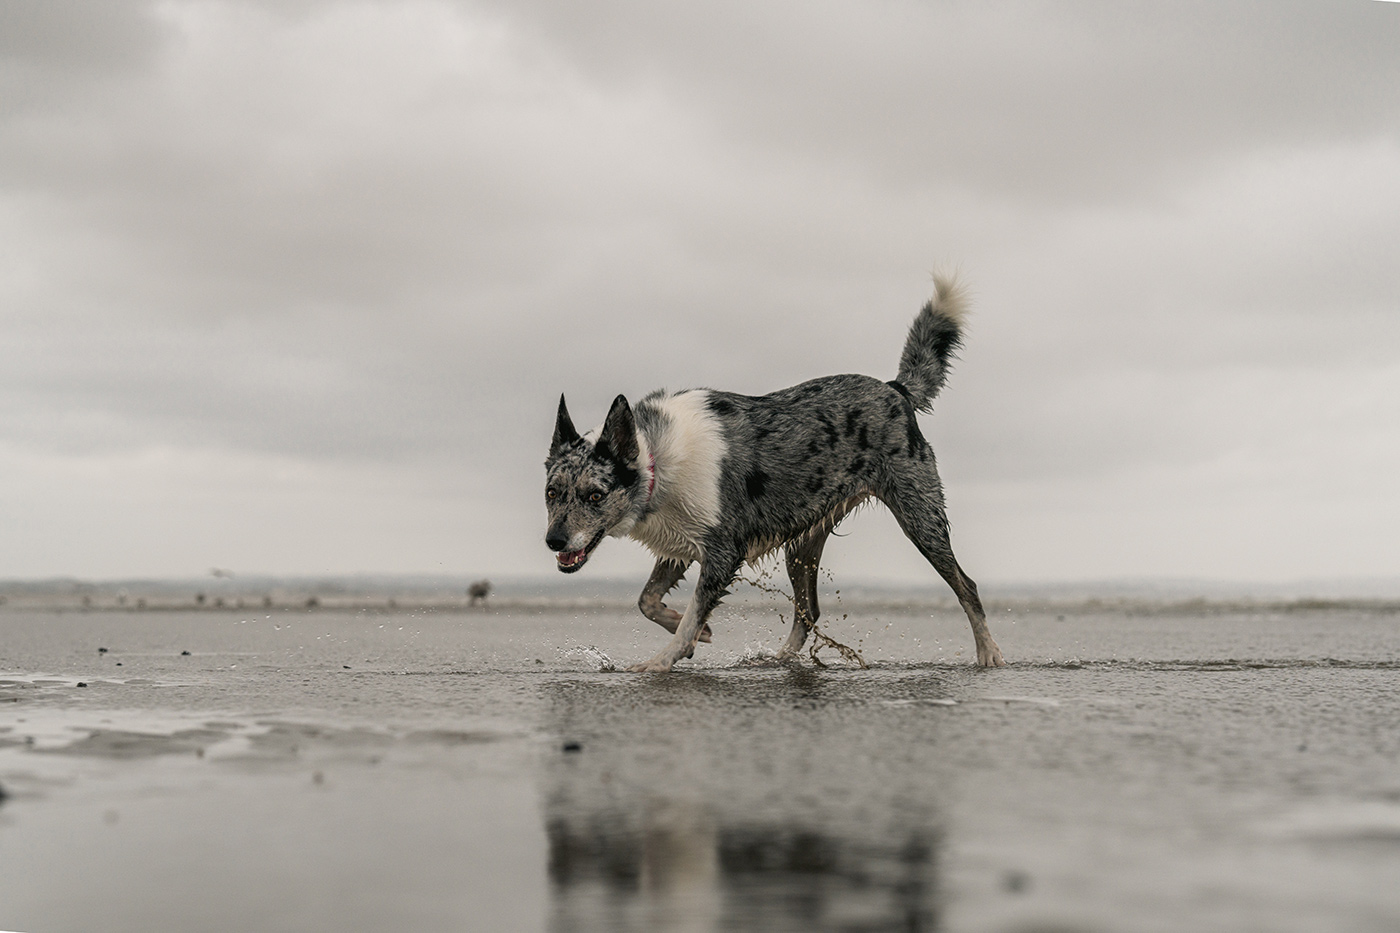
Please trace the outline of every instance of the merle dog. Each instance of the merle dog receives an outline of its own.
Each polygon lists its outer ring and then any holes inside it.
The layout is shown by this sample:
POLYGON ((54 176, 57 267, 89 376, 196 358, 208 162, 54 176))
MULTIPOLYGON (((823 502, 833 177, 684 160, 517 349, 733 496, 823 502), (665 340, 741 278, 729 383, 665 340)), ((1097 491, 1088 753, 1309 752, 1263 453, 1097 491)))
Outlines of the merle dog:
POLYGON ((577 572, 605 536, 635 538, 658 558, 638 603, 643 614, 674 634, 664 650, 632 671, 666 671, 712 636, 707 621, 742 565, 783 547, 794 594, 796 618, 778 657, 794 656, 818 618, 817 571, 825 540, 842 518, 871 496, 887 505, 912 543, 953 589, 972 626, 979 666, 1001 666, 1004 659, 987 626, 975 584, 961 569, 951 549, 942 488, 932 452, 917 424, 916 411, 927 411, 946 380, 951 356, 960 344, 965 295, 952 281, 935 278, 936 293, 913 321, 894 382, 861 375, 832 375, 759 397, 702 389, 652 392, 633 407, 619 394, 601 427, 579 436, 562 396, 547 464, 547 541, 562 572, 577 572), (661 602, 696 560, 701 562, 697 586, 683 616, 661 602))

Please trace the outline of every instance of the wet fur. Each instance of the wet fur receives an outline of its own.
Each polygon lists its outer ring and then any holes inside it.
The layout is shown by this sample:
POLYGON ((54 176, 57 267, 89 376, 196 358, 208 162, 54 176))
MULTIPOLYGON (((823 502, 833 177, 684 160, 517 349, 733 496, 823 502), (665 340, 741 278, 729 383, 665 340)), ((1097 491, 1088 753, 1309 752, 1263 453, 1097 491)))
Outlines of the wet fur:
POLYGON ((642 613, 674 634, 662 652, 631 670, 665 671, 693 652, 697 641, 710 641, 708 617, 727 591, 741 565, 783 547, 797 607, 793 628, 779 656, 794 656, 817 619, 816 578, 824 540, 845 515, 872 497, 887 505, 911 541, 955 592, 972 626, 980 666, 1002 665, 1002 654, 988 631, 976 586, 959 567, 951 549, 943 493, 934 456, 918 426, 916 411, 926 411, 946 380, 951 358, 960 344, 965 303, 962 293, 952 281, 936 279, 936 293, 912 324, 896 380, 886 382, 864 375, 832 375, 758 397, 704 389, 652 392, 633 407, 618 395, 602 426, 581 437, 575 429, 562 396, 547 464, 548 543, 564 572, 577 572, 604 536, 633 537, 651 550, 658 560, 638 602, 642 613), (675 612, 662 601, 692 563, 699 561, 699 578, 685 614, 675 612))

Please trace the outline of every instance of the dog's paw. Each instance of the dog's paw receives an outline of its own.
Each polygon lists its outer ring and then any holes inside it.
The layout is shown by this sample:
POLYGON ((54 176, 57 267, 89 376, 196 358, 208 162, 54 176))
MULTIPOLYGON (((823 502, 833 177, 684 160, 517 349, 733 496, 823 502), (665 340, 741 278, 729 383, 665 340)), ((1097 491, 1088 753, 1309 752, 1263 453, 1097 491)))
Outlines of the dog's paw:
POLYGON ((668 659, 661 657, 654 657, 648 661, 630 666, 626 670, 629 672, 670 672, 674 663, 668 659))
POLYGON ((1006 664, 1001 651, 994 641, 989 644, 978 646, 978 667, 1000 667, 1006 664))

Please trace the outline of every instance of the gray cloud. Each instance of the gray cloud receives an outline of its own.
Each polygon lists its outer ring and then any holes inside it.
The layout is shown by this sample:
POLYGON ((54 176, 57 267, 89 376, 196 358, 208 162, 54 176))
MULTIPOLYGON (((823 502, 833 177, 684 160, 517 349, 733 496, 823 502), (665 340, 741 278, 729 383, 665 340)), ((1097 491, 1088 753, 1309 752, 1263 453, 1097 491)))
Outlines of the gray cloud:
POLYGON ((725 4, 688 8, 634 1, 581 6, 544 1, 500 6, 530 23, 587 72, 618 86, 656 84, 738 134, 780 147, 790 159, 836 159, 886 182, 919 187, 933 180, 974 187, 991 195, 1058 202, 1119 197, 1258 147, 1388 135, 1400 103, 1394 80, 1394 11, 1374 3, 1328 6, 1311 3, 921 3, 725 4))
MULTIPOLYGON (((1400 556, 1369 516, 1400 516, 1386 477, 1400 462, 1394 437, 1400 285, 1389 246, 1400 239, 1400 128, 1395 5, 713 5, 698 9, 639 4, 225 4, 10 4, 0 30, 0 374, 0 502, 37 545, 5 556, 17 573, 176 572, 178 560, 272 570, 491 568, 518 572, 538 567, 538 471, 555 398, 566 390, 580 420, 599 419, 613 394, 700 383, 757 393, 831 371, 893 374, 901 338, 935 267, 961 267, 978 307, 963 361, 931 422, 967 544, 993 578, 1176 572, 1273 578, 1298 573, 1380 572, 1400 556), (1250 516, 1261 527, 1302 498, 1316 499, 1292 530, 1293 556, 1239 546, 1221 555, 1200 544, 1250 516), (123 548, 71 550, 73 539, 104 539, 114 526, 145 529, 123 548), (1322 541, 1349 514, 1370 556, 1322 541)), ((900 545, 882 532, 844 557, 851 572, 886 572, 900 545)), ((599 571, 633 572, 641 558, 618 545, 599 571)))
POLYGON ((80 80, 96 81, 143 69, 151 63, 164 41, 170 38, 148 4, 135 0, 113 0, 105 3, 75 2, 71 0, 15 0, 0 7, 0 56, 3 60, 8 109, 24 103, 51 100, 53 91, 70 90, 80 80))

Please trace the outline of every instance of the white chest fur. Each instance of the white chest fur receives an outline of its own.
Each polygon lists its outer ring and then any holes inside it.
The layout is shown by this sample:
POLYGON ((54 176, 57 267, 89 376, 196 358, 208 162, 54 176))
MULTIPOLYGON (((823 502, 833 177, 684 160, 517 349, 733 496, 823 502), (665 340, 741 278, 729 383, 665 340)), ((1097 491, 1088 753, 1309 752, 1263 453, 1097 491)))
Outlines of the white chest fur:
POLYGON ((687 562, 702 558, 702 538, 705 531, 715 526, 720 518, 719 481, 727 446, 720 423, 708 407, 709 392, 690 391, 650 400, 667 416, 659 420, 660 427, 646 437, 647 446, 655 459, 656 480, 648 514, 632 526, 628 535, 646 546, 659 557, 687 562))

